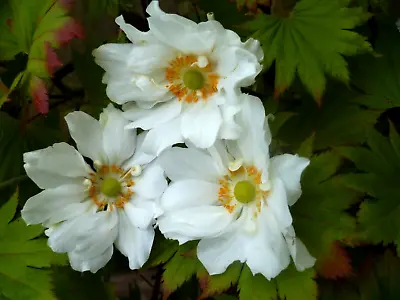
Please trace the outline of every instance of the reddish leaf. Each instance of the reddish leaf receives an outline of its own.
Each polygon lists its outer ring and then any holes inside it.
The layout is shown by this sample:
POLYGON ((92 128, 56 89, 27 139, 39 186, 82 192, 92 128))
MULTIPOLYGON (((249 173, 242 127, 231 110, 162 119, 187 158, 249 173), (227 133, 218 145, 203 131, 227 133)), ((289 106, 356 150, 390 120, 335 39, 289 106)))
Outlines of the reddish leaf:
POLYGON ((62 46, 66 44, 71 40, 74 38, 84 38, 83 28, 80 23, 73 19, 70 19, 65 23, 63 27, 59 29, 56 33, 56 40, 58 44, 62 46))
POLYGON ((60 5, 66 10, 69 11, 72 9, 76 2, 75 0, 59 0, 60 5))
POLYGON ((47 114, 49 110, 49 101, 47 89, 45 84, 43 80, 35 76, 33 76, 30 82, 30 86, 29 90, 34 102, 34 104, 38 112, 42 114, 47 114))
POLYGON ((333 279, 349 277, 353 274, 353 270, 351 264, 351 260, 346 250, 342 248, 339 242, 335 242, 332 246, 330 251, 325 257, 320 260, 317 264, 318 273, 323 277, 329 279, 333 279))
POLYGON ((58 58, 54 50, 51 46, 50 42, 46 41, 45 43, 46 59, 46 68, 49 74, 51 75, 54 73, 54 69, 58 67, 62 66, 62 63, 58 58))

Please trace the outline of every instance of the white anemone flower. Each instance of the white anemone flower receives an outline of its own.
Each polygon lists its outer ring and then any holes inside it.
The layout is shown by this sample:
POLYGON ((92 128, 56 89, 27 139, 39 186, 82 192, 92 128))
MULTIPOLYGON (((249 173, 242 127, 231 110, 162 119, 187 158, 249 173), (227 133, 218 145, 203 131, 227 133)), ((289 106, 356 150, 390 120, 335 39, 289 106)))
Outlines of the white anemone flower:
POLYGON ((73 147, 65 143, 57 143, 47 148, 24 154, 24 166, 27 174, 43 191, 29 199, 22 210, 22 216, 27 224, 42 224, 47 228, 48 244, 54 252, 68 253, 71 266, 74 270, 96 272, 112 258, 114 244, 122 254, 128 257, 130 269, 138 269, 145 263, 149 256, 154 237, 154 220, 159 212, 157 203, 167 184, 163 170, 153 161, 154 157, 144 154, 141 150, 144 133, 137 136, 135 131, 123 129, 129 121, 123 118, 121 111, 109 105, 100 116, 99 121, 80 111, 70 113, 65 118, 72 137, 75 141, 79 152, 73 147), (94 168, 90 167, 85 161, 83 155, 93 161, 94 168))
POLYGON ((173 148, 165 150, 160 157, 160 162, 171 182, 161 198, 160 203, 164 213, 157 222, 161 232, 168 238, 178 240, 180 244, 193 240, 200 240, 197 249, 197 254, 199 259, 211 275, 223 273, 233 261, 246 262, 253 274, 261 273, 268 279, 274 278, 289 265, 291 256, 298 270, 303 270, 314 265, 315 259, 311 256, 303 243, 296 237, 289 208, 297 201, 301 194, 300 178, 303 171, 309 163, 308 159, 289 154, 284 154, 269 158, 268 148, 271 139, 262 104, 258 98, 246 95, 246 104, 243 108, 239 122, 249 124, 238 141, 217 141, 214 146, 206 150, 193 148, 173 148))
POLYGON ((147 7, 149 32, 142 32, 125 22, 122 15, 115 20, 132 43, 122 44, 106 44, 93 51, 94 59, 106 72, 102 81, 107 84, 107 95, 113 101, 119 104, 124 104, 125 117, 133 121, 127 128, 140 128, 150 131, 144 143, 144 149, 150 153, 159 153, 168 146, 187 140, 202 148, 210 147, 217 138, 237 139, 239 129, 233 118, 240 110, 240 88, 253 84, 256 76, 262 69, 260 62, 263 58, 263 53, 258 41, 250 39, 243 43, 238 35, 230 30, 226 30, 219 22, 210 18, 207 22, 196 23, 179 15, 165 13, 160 9, 158 1, 152 1, 147 7), (158 140, 156 144, 147 141, 158 140))

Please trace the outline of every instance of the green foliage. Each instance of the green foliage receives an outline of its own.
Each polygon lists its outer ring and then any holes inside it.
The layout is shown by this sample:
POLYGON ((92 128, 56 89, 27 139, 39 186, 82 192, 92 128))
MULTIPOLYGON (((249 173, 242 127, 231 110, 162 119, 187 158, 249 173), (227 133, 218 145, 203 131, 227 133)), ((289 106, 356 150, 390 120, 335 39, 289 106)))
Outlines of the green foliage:
POLYGON ((398 218, 400 211, 400 204, 396 200, 400 192, 399 182, 400 178, 400 137, 393 125, 391 125, 390 135, 389 139, 384 137, 374 130, 370 131, 368 142, 369 149, 360 147, 358 148, 345 147, 338 149, 339 153, 354 162, 355 166, 364 173, 346 175, 345 180, 346 185, 354 189, 373 197, 373 199, 369 199, 362 203, 358 215, 362 237, 367 240, 373 243, 382 243, 386 244, 395 242, 399 250, 400 244, 400 223, 398 218))
POLYGON ((318 103, 324 93, 326 82, 325 73, 348 84, 350 78, 347 63, 342 55, 355 55, 362 52, 371 51, 371 46, 362 36, 355 32, 349 30, 362 23, 370 17, 360 8, 346 8, 343 4, 349 1, 329 0, 300 0, 286 17, 261 14, 254 20, 247 23, 245 28, 255 32, 254 36, 261 41, 265 55, 264 64, 265 69, 270 68, 274 60, 276 61, 276 69, 275 84, 277 96, 290 87, 294 80, 296 71, 303 83, 318 103))
POLYGON ((389 251, 386 251, 384 255, 378 258, 375 257, 371 263, 366 266, 368 271, 359 279, 359 285, 360 299, 364 300, 385 299, 400 299, 400 286, 398 282, 400 278, 400 260, 389 251))
POLYGON ((249 268, 245 265, 240 276, 238 287, 239 291, 240 289, 239 299, 242 300, 252 299, 257 300, 267 300, 276 299, 277 291, 275 280, 269 281, 264 277, 262 275, 258 274, 254 276, 249 268))
MULTIPOLYGON (((54 120, 50 120, 51 114, 45 122, 35 121, 28 124, 22 124, 15 119, 3 112, 0 112, 0 156, 7 158, 0 160, 0 189, 7 187, 7 185, 1 185, 7 181, 13 189, 19 180, 9 181, 15 179, 21 179, 21 175, 24 174, 23 165, 23 153, 41 148, 47 147, 48 145, 60 140, 62 135, 57 131, 58 125, 54 124, 54 120)), ((25 201, 31 196, 30 191, 37 191, 36 186, 31 186, 30 181, 25 181, 21 187, 20 196, 25 201)), ((2 203, 4 199, 0 199, 0 204, 2 203)))
POLYGON ((28 55, 28 60, 26 70, 15 83, 29 88, 30 93, 34 100, 38 110, 43 113, 47 113, 48 107, 47 100, 45 95, 46 91, 45 84, 42 79, 48 79, 52 74, 54 68, 62 65, 53 49, 59 47, 71 39, 72 37, 81 35, 75 22, 72 18, 67 15, 67 9, 63 6, 61 1, 50 0, 40 1, 22 0, 24 1, 10 0, 8 8, 1 11, 0 22, 0 31, 7 37, 0 45, 0 60, 11 60, 16 54, 21 52, 28 55))
POLYGON ((400 59, 399 55, 400 51, 400 34, 393 22, 396 21, 390 18, 389 20, 383 20, 378 23, 379 30, 377 35, 377 39, 375 43, 375 49, 379 56, 373 57, 369 55, 360 56, 355 62, 353 67, 354 75, 353 83, 360 89, 364 91, 366 95, 356 97, 351 101, 376 109, 386 109, 400 106, 400 88, 399 84, 400 78, 400 59))
POLYGON ((337 240, 342 240, 352 235, 355 228, 355 219, 345 212, 358 198, 358 193, 344 186, 339 177, 335 176, 341 164, 340 158, 332 152, 325 152, 311 157, 311 163, 304 171, 302 177, 302 195, 293 207, 292 212, 294 220, 294 227, 298 236, 304 243, 312 255, 318 259, 324 255, 330 248, 333 242, 337 240))
POLYGON ((41 270, 40 268, 47 268, 54 264, 65 264, 65 257, 54 253, 51 250, 47 245, 46 239, 36 239, 43 231, 42 226, 33 226, 27 227, 25 223, 19 218, 11 222, 14 217, 18 202, 18 195, 16 193, 10 200, 0 208, 0 295, 6 299, 24 300, 29 299, 36 300, 56 299, 51 290, 52 286, 51 282, 50 271, 45 269, 41 270))
POLYGON ((226 271, 222 274, 209 276, 205 271, 198 272, 198 276, 199 278, 202 291, 201 297, 205 298, 212 295, 219 294, 227 290, 236 284, 238 281, 243 267, 242 264, 237 261, 228 267, 226 271))
POLYGON ((301 272, 297 271, 293 265, 291 265, 279 275, 276 280, 277 284, 278 292, 280 299, 293 300, 308 300, 317 299, 317 284, 313 279, 315 275, 315 271, 311 268, 301 272))
POLYGON ((70 299, 79 300, 93 299, 104 300, 110 300, 114 299, 113 295, 113 291, 110 285, 105 283, 99 274, 77 273, 68 266, 66 267, 54 267, 52 270, 52 279, 54 286, 53 290, 58 300, 72 300, 70 299))
POLYGON ((188 242, 183 245, 179 247, 179 249, 171 259, 164 266, 165 270, 163 274, 163 287, 165 292, 169 293, 174 291, 185 282, 189 280, 193 275, 205 269, 197 258, 196 253, 197 242, 188 242))
POLYGON ((305 96, 299 106, 295 106, 292 112, 296 114, 282 125, 276 137, 290 145, 293 149, 298 149, 303 141, 313 134, 315 134, 314 147, 315 150, 322 150, 336 146, 357 144, 365 142, 367 132, 375 123, 377 118, 382 111, 366 109, 358 105, 351 102, 351 100, 361 95, 359 93, 348 89, 340 85, 333 84, 328 86, 327 94, 321 107, 319 107, 310 99, 305 96))

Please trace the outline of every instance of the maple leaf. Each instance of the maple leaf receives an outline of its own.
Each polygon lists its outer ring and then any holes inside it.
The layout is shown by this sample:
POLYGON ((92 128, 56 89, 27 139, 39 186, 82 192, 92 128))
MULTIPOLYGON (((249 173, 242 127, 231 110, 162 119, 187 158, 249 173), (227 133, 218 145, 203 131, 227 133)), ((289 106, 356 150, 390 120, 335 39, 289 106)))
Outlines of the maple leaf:
POLYGON ((253 32, 255 38, 259 39, 262 44, 265 56, 263 64, 265 68, 269 69, 274 61, 276 61, 275 89, 277 97, 292 84, 296 73, 317 102, 320 102, 325 89, 326 82, 325 73, 345 83, 349 83, 349 73, 346 61, 342 55, 354 55, 364 52, 372 51, 371 46, 364 37, 355 32, 350 30, 367 20, 370 16, 360 8, 348 8, 344 5, 349 4, 349 0, 342 1, 338 0, 302 0, 296 3, 291 13, 283 9, 282 12, 270 15, 260 14, 253 20, 246 23, 245 28, 253 32))
POLYGON ((389 299, 400 299, 400 287, 399 283, 400 277, 400 259, 394 255, 389 249, 382 256, 373 255, 363 268, 362 272, 359 276, 358 285, 359 295, 360 295, 359 299, 362 300, 389 299))
POLYGON ((376 109, 386 109, 400 106, 400 88, 399 84, 400 78, 400 55, 400 35, 396 27, 393 22, 380 20, 377 30, 377 39, 374 45, 375 49, 379 56, 364 55, 357 58, 352 66, 352 83, 356 85, 360 90, 364 91, 366 95, 354 98, 351 101, 376 109))
POLYGON ((366 194, 373 198, 365 201, 361 204, 358 217, 362 237, 366 240, 376 244, 380 243, 387 244, 393 242, 397 245, 398 252, 400 255, 400 220, 398 216, 400 215, 400 204, 397 200, 400 194, 400 136, 391 122, 390 125, 390 135, 387 139, 375 130, 370 131, 367 142, 370 149, 362 147, 342 147, 337 150, 340 154, 354 162, 355 166, 364 173, 349 174, 343 177, 344 183, 349 187, 366 194))
POLYGON ((244 265, 239 279, 238 289, 239 291, 239 299, 242 300, 252 299, 253 300, 271 300, 276 299, 277 295, 277 288, 276 281, 273 279, 269 281, 263 276, 261 274, 253 275, 250 269, 247 265, 244 265))
POLYGON ((65 256, 53 253, 47 245, 46 239, 36 238, 44 232, 41 226, 27 226, 20 217, 10 223, 14 216, 18 202, 17 192, 9 201, 0 208, 0 298, 5 297, 6 299, 21 300, 31 299, 38 300, 56 299, 51 290, 52 289, 50 271, 42 268, 49 267, 54 264, 62 264, 66 263, 65 256))
POLYGON ((232 263, 223 274, 215 275, 210 276, 206 271, 201 270, 196 274, 199 279, 202 292, 198 299, 205 299, 211 296, 220 294, 226 290, 233 286, 238 282, 242 269, 243 265, 237 261, 232 263))
POLYGON ((38 111, 44 114, 48 112, 48 99, 43 89, 46 80, 52 76, 55 68, 62 66, 54 50, 65 44, 74 38, 83 38, 82 28, 72 17, 68 16, 68 10, 71 6, 72 1, 62 0, 9 0, 9 8, 4 11, 0 17, 0 32, 5 34, 6 38, 5 42, 0 43, 0 52, 6 49, 4 59, 10 59, 16 54, 20 52, 27 53, 28 57, 27 67, 20 79, 19 85, 22 86, 26 84, 29 88, 30 93, 34 100, 34 104, 38 111), (4 15, 11 15, 11 19, 5 19, 4 15))
POLYGON ((163 274, 163 284, 164 298, 166 298, 179 287, 185 282, 192 278, 192 276, 199 272, 200 273, 206 272, 200 261, 198 259, 196 254, 197 240, 192 242, 188 242, 180 246, 178 250, 172 258, 165 264, 164 268, 165 270, 163 274))
POLYGON ((345 211, 359 199, 359 193, 350 189, 344 185, 340 177, 336 175, 338 169, 341 165, 341 160, 339 156, 332 152, 325 152, 311 157, 310 164, 303 173, 301 182, 302 190, 302 194, 300 198, 293 206, 291 210, 293 218, 293 225, 296 232, 299 237, 304 243, 312 255, 318 259, 325 257, 330 252, 332 243, 339 240, 342 240, 352 235, 355 230, 355 220, 345 211))
POLYGON ((360 93, 348 89, 343 85, 336 83, 330 83, 327 87, 327 93, 320 108, 307 94, 301 94, 302 98, 301 105, 293 109, 291 118, 282 125, 276 137, 280 140, 289 144, 296 149, 306 139, 315 133, 314 150, 325 150, 337 146, 362 144, 365 141, 367 132, 375 123, 382 111, 378 110, 371 110, 352 102, 352 100, 360 96, 360 93))
POLYGON ((329 279, 335 279, 349 277, 352 273, 351 259, 346 250, 341 246, 339 242, 334 242, 331 247, 330 251, 323 257, 317 262, 317 269, 319 274, 323 277, 329 279))

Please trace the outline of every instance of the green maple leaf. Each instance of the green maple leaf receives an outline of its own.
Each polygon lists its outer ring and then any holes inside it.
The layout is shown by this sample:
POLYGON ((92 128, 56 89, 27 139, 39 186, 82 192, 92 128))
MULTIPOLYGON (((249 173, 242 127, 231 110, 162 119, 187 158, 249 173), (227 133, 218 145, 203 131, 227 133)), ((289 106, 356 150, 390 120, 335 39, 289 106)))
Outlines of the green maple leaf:
POLYGON ((204 268, 201 263, 198 259, 196 254, 197 240, 192 242, 188 242, 180 246, 178 250, 172 258, 165 264, 164 268, 165 270, 163 274, 163 284, 164 294, 168 294, 175 291, 179 287, 188 280, 192 278, 192 276, 199 272, 204 272, 204 268))
POLYGON ((355 62, 352 71, 353 76, 352 80, 355 85, 367 94, 353 99, 353 101, 376 109, 386 109, 400 106, 400 85, 398 84, 400 80, 400 34, 395 24, 395 20, 390 19, 385 21, 381 20, 378 24, 377 35, 377 39, 375 43, 375 50, 379 53, 379 57, 372 57, 369 55, 360 56, 355 62))
POLYGON ((384 137, 374 130, 371 130, 368 140, 368 145, 370 149, 359 147, 344 147, 338 149, 339 153, 353 161, 357 168, 364 172, 360 174, 350 174, 344 177, 344 182, 350 187, 373 197, 373 199, 364 201, 361 206, 358 217, 363 238, 373 243, 382 243, 387 244, 392 242, 396 243, 400 254, 400 220, 398 216, 400 215, 400 204, 397 200, 400 194, 400 136, 396 131, 395 127, 391 123, 390 135, 389 139, 384 137))
POLYGON ((358 200, 358 193, 350 189, 343 184, 341 178, 335 175, 341 164, 341 160, 339 156, 331 152, 325 152, 311 158, 310 164, 303 173, 301 182, 302 190, 302 195, 291 210, 293 218, 294 228, 296 233, 306 246, 312 255, 318 259, 322 257, 328 253, 333 242, 347 238, 354 234, 355 226, 355 219, 345 212, 350 206, 358 200))
MULTIPOLYGON (((365 141, 367 132, 375 123, 382 111, 366 109, 351 101, 360 96, 360 93, 348 89, 343 86, 336 84, 329 84, 327 88, 327 92, 323 102, 320 107, 308 96, 303 94, 301 105, 291 111, 292 117, 285 122, 281 127, 275 137, 280 140, 289 144, 296 149, 302 142, 313 134, 315 135, 314 146, 315 150, 324 150, 336 146, 361 144, 365 141)), ((271 124, 275 123, 272 120, 271 124)))
POLYGON ((252 299, 253 300, 271 300, 276 299, 277 295, 277 286, 275 280, 270 281, 260 274, 254 276, 248 266, 244 264, 240 277, 238 286, 239 292, 239 299, 242 300, 252 299))
POLYGON ((351 0, 300 0, 286 17, 261 14, 256 19, 245 24, 246 29, 255 31, 254 35, 262 44, 265 56, 263 64, 266 69, 270 68, 273 62, 276 61, 276 76, 275 80, 276 96, 278 96, 292 84, 297 72, 301 80, 317 101, 319 101, 324 92, 326 83, 325 73, 345 83, 349 83, 349 73, 346 60, 343 55, 349 56, 364 52, 371 51, 371 46, 364 37, 355 32, 350 30, 367 20, 370 16, 361 8, 349 8, 345 7, 351 0))
POLYGON ((297 271, 293 265, 291 265, 277 276, 276 280, 280 299, 293 300, 311 300, 317 298, 317 285, 313 278, 315 277, 315 273, 314 269, 308 269, 301 272, 297 271))
POLYGON ((400 299, 400 286, 398 283, 400 279, 400 260, 388 250, 380 257, 373 256, 373 262, 361 277, 358 285, 360 297, 361 300, 390 299, 400 299))
POLYGON ((201 287, 202 293, 200 298, 206 298, 217 294, 221 294, 222 292, 227 290, 238 282, 243 266, 240 262, 236 261, 231 264, 223 274, 214 275, 210 276, 206 271, 200 271, 197 275, 200 281, 200 285, 201 287))
POLYGON ((64 256, 53 253, 47 245, 46 239, 36 238, 44 232, 41 226, 27 226, 20 217, 10 223, 14 216, 18 202, 17 193, 9 201, 0 208, 0 296, 6 299, 18 300, 35 299, 40 300, 55 299, 52 290, 50 271, 41 268, 49 267, 54 264, 62 264, 66 261, 64 256))

